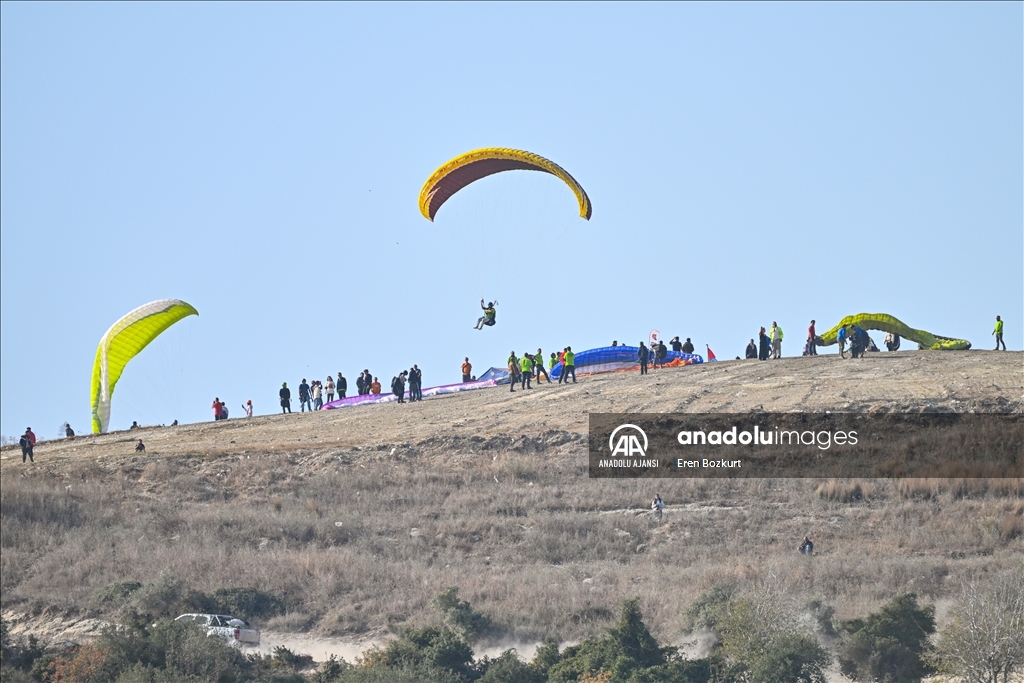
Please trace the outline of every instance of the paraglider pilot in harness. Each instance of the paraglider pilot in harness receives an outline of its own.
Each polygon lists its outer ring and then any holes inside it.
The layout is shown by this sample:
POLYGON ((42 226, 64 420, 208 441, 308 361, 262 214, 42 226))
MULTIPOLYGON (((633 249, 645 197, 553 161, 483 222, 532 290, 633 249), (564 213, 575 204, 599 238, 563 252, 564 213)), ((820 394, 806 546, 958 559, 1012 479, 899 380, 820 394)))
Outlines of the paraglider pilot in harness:
POLYGON ((483 298, 481 299, 480 304, 484 312, 484 316, 480 317, 475 325, 474 329, 481 331, 484 325, 489 326, 495 325, 496 312, 495 307, 498 302, 496 301, 492 303, 490 301, 485 307, 483 298))

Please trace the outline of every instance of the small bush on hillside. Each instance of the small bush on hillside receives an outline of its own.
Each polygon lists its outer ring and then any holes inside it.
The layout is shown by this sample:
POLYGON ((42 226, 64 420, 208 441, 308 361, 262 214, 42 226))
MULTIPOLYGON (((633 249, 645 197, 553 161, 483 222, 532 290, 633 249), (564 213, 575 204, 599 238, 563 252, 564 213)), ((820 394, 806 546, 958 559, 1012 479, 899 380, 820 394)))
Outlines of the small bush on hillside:
POLYGON ((472 609, 469 602, 458 599, 458 587, 450 587, 433 597, 432 605, 441 613, 444 625, 449 629, 467 641, 472 642, 489 634, 492 629, 492 623, 489 617, 472 609))
POLYGON ((132 593, 130 603, 141 613, 154 618, 175 617, 181 614, 195 612, 204 613, 217 611, 217 602, 202 592, 188 588, 183 580, 165 569, 155 581, 147 584, 132 593))
POLYGON ((689 605, 684 614, 687 628, 692 629, 704 629, 719 630, 725 618, 729 604, 736 594, 738 587, 736 582, 720 581, 704 591, 689 605))
POLYGON ((916 683, 933 671, 924 659, 929 647, 928 638, 936 629, 933 606, 919 607, 915 593, 909 593, 897 597, 864 619, 853 619, 842 622, 842 629, 848 635, 839 648, 840 671, 853 681, 890 681, 894 683, 916 683))
POLYGON ((130 596, 144 586, 141 582, 127 580, 113 582, 102 588, 95 591, 92 598, 98 603, 103 604, 109 604, 121 606, 127 603, 130 596))
POLYGON ((226 613, 246 620, 254 618, 268 618, 285 613, 285 604, 275 596, 252 587, 237 587, 235 588, 224 588, 215 590, 211 596, 217 607, 216 611, 226 613))

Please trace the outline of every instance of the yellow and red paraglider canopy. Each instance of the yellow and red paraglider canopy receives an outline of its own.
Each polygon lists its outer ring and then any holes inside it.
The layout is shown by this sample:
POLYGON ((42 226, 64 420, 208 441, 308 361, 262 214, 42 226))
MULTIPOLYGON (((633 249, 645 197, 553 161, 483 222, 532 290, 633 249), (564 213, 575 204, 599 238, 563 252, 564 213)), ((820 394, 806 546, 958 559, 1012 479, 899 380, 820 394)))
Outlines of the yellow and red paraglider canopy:
POLYGON ((592 213, 592 205, 583 187, 565 170, 550 160, 530 152, 505 148, 485 148, 471 151, 454 158, 437 169, 424 184, 419 196, 419 208, 424 217, 432 221, 440 207, 453 195, 468 185, 489 175, 512 170, 530 170, 546 172, 559 178, 575 193, 579 204, 580 217, 589 220, 592 213))

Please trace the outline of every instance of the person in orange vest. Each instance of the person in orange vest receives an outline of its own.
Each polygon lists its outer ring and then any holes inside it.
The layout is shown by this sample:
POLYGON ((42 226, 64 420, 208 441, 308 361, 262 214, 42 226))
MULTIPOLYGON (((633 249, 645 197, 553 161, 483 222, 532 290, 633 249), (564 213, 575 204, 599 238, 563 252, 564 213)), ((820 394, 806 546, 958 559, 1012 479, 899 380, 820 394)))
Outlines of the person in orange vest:
POLYGON ((462 375, 462 381, 467 382, 471 381, 472 375, 472 366, 470 362, 468 357, 465 357, 464 362, 461 367, 462 375))
POLYGON ((374 377, 372 382, 370 386, 370 393, 372 394, 379 395, 381 392, 381 385, 377 377, 374 377))

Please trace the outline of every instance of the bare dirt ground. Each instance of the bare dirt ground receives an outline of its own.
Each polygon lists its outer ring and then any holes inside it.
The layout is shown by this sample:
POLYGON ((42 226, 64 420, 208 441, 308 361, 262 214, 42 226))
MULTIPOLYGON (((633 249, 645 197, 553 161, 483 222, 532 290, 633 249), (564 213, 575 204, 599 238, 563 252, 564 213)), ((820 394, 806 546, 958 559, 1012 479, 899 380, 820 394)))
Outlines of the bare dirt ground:
POLYGON ((263 623, 266 648, 278 643, 317 655, 354 655, 399 627, 436 621, 429 599, 450 584, 502 627, 506 641, 531 644, 546 635, 575 640, 608 626, 623 599, 640 596, 646 621, 663 642, 683 643, 688 637, 682 613, 695 596, 719 580, 755 581, 767 571, 783 573, 796 592, 834 604, 837 617, 861 616, 904 589, 944 606, 962 578, 997 570, 1024 554, 1024 499, 1019 485, 951 490, 936 482, 783 480, 733 481, 670 480, 660 490, 668 505, 663 524, 653 524, 646 510, 651 483, 587 479, 587 414, 606 412, 1024 412, 1024 353, 904 351, 844 361, 833 355, 763 362, 731 361, 650 372, 581 376, 577 385, 542 385, 531 390, 485 389, 404 405, 392 404, 164 427, 39 443, 34 466, 22 464, 17 447, 2 450, 3 534, 0 580, 4 613, 19 632, 35 633, 48 642, 92 636, 113 611, 95 602, 95 591, 112 582, 129 579, 146 582, 168 569, 200 591, 239 585, 256 586, 289 602, 287 613, 263 623), (792 550, 805 532, 814 535, 821 554, 810 564, 792 550), (830 494, 857 484, 861 493, 845 501, 830 494), (144 456, 133 452, 138 437, 147 444, 144 456))
MULTIPOLYGON (((826 356, 761 362, 731 361, 652 371, 646 378, 634 373, 613 373, 583 377, 575 385, 542 384, 530 391, 510 393, 507 386, 432 398, 416 404, 362 406, 315 413, 265 416, 81 437, 41 443, 35 450, 41 465, 52 465, 68 459, 134 456, 133 447, 137 437, 145 440, 148 458, 160 455, 243 454, 266 451, 288 453, 359 448, 365 451, 413 444, 441 451, 447 442, 476 437, 500 440, 567 432, 585 439, 588 413, 635 412, 729 412, 770 411, 925 412, 935 410, 958 412, 1020 412, 1024 403, 1024 354, 1017 352, 919 352, 874 353, 857 360, 826 356)), ((13 464, 17 446, 4 448, 2 471, 13 464)))

